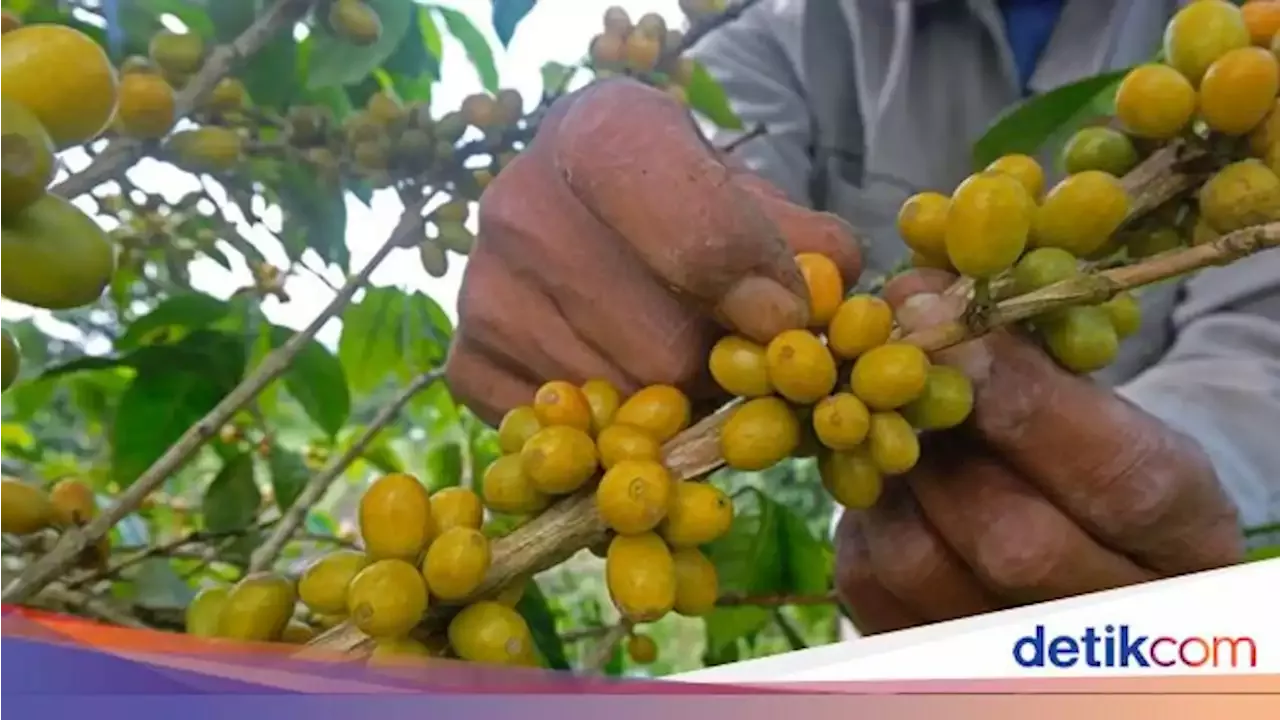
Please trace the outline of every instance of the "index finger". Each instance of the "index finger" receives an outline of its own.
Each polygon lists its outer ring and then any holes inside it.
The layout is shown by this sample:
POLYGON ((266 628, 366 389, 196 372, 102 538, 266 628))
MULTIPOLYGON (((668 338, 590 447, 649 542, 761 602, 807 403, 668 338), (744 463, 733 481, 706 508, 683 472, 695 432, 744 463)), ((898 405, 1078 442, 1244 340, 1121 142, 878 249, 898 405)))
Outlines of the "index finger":
MULTIPOLYGON (((1092 380, 1065 372, 1029 340, 1002 329, 981 338, 933 354, 938 361, 960 367, 974 382, 975 398, 972 426, 1001 457, 1103 542, 1129 553, 1152 569, 1176 572, 1219 566, 1230 558, 1235 540, 1231 508, 1205 456, 1196 443, 1092 380)), ((905 300, 898 309, 899 320, 908 331, 956 318, 963 302, 919 293, 905 300)))
POLYGON ((666 94, 635 82, 619 80, 602 83, 585 93, 565 115, 557 129, 556 162, 560 174, 578 199, 622 238, 663 284, 700 304, 745 335, 762 342, 787 329, 802 327, 807 323, 808 301, 806 286, 779 228, 761 208, 756 197, 742 188, 702 136, 684 106, 666 94))

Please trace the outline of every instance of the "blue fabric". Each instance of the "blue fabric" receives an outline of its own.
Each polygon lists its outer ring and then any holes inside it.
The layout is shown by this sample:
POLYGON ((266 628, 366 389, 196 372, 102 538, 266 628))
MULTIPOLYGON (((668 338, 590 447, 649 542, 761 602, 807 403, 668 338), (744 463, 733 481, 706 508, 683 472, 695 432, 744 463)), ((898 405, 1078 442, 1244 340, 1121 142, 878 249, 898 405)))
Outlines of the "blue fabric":
POLYGON ((999 5, 1003 15, 1007 38, 1017 67, 1020 85, 1024 91, 1047 44, 1061 13, 1064 0, 1000 0, 999 5))

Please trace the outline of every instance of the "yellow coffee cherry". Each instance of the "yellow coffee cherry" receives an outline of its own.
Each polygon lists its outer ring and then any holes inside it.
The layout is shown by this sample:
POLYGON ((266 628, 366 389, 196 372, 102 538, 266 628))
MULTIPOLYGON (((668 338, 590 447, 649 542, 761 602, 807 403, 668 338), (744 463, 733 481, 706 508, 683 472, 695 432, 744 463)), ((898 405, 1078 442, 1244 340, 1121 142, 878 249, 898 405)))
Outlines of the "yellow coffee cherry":
POLYGON ((1232 163, 1221 169, 1201 186, 1198 197, 1200 217, 1211 229, 1220 233, 1227 233, 1257 224, 1280 220, 1280 177, 1260 161, 1251 158, 1232 163))
POLYGON ((674 494, 666 517, 658 528, 658 533, 672 548, 695 547, 712 542, 727 532, 732 523, 734 514, 732 501, 722 490, 706 482, 683 481, 676 484, 674 494))
POLYGON ((581 389, 565 381, 552 381, 541 386, 535 395, 533 409, 542 427, 559 426, 566 426, 585 432, 590 432, 592 419, 591 408, 581 389))
POLYGON ((1026 294, 1080 274, 1078 258, 1070 252, 1058 247, 1040 247, 1027 252, 1019 261, 1013 271, 1013 281, 1016 291, 1020 294, 1026 294))
POLYGON ((987 166, 986 170, 1008 174, 1019 181, 1033 200, 1039 197, 1044 187, 1044 173, 1038 162, 1033 158, 1024 154, 1010 154, 999 158, 987 166))
POLYGON ((800 427, 795 412, 782 400, 773 396, 750 399, 732 411, 721 429, 719 437, 721 456, 729 467, 740 470, 751 471, 763 470, 790 456, 800 442, 800 427))
POLYGON ((1101 305, 1106 310, 1117 333, 1118 337, 1122 340, 1137 332, 1141 324, 1141 308, 1136 298, 1131 293, 1120 293, 1101 305))
POLYGON ((507 412, 501 420, 498 430, 498 439, 501 450, 507 454, 519 453, 526 441, 543 427, 534 410, 531 406, 519 406, 507 412))
POLYGON ((870 414, 866 405, 853 394, 840 392, 824 398, 814 407, 812 423, 817 438, 823 446, 837 450, 849 450, 861 444, 866 437, 869 428, 870 414))
POLYGON ((1119 349, 1119 336, 1108 312, 1099 306, 1081 306, 1064 309, 1043 323, 1040 328, 1050 352, 1060 365, 1073 372, 1083 374, 1095 372, 1107 366, 1115 359, 1119 349))
POLYGON ((773 393, 773 387, 769 380, 765 347, 739 336, 731 335, 723 338, 714 345, 710 353, 709 364, 710 373, 717 384, 728 393, 740 397, 758 397, 773 393))
POLYGON ((359 515, 360 530, 367 554, 373 559, 396 558, 414 563, 435 534, 434 521, 431 514, 429 496, 425 487, 413 476, 401 473, 393 473, 376 480, 366 491, 360 500, 359 515))
POLYGON ((584 485, 594 474, 598 466, 598 458, 595 444, 585 430, 567 425, 554 425, 542 429, 526 443, 520 454, 523 470, 535 489, 546 495, 561 495, 571 493, 584 485))
POLYGON ((1164 60, 1192 83, 1198 85, 1211 65, 1230 50, 1250 46, 1250 34, 1243 15, 1238 7, 1223 0, 1193 2, 1177 12, 1167 25, 1163 40, 1164 60))
POLYGON ((482 481, 482 492, 484 504, 495 512, 519 515, 539 512, 550 504, 550 498, 536 489, 533 483, 524 471, 521 454, 501 456, 486 468, 482 481))
POLYGON ((872 410, 892 410, 910 402, 919 396, 924 390, 930 363, 927 356, 920 348, 904 343, 889 343, 873 349, 860 356, 854 365, 851 378, 852 392, 872 410))
POLYGON ((907 472, 915 466, 920 456, 920 443, 915 431, 903 416, 896 412, 889 411, 872 413, 867 442, 871 459, 883 475, 897 475, 907 472))
POLYGON ((1139 66, 1128 73, 1117 88, 1115 116, 1130 134, 1153 140, 1167 140, 1178 136, 1190 123, 1195 113, 1197 101, 1196 90, 1185 76, 1167 65, 1152 63, 1139 66))
POLYGON ((1228 135, 1245 135, 1261 124, 1276 102, 1277 92, 1280 88, 1280 64, 1268 49, 1256 47, 1244 47, 1229 51, 1210 65, 1201 83, 1199 91, 1199 107, 1201 117, 1212 130, 1228 135))
POLYGON ((681 548, 672 551, 676 579, 674 611, 681 615, 688 617, 704 616, 714 610, 718 596, 718 573, 713 563, 697 548, 681 548))
POLYGON ((488 539, 478 530, 466 527, 454 527, 443 532, 430 545, 422 565, 422 573, 431 595, 446 601, 462 600, 478 588, 490 566, 492 556, 488 539))
POLYGON ((946 258, 945 235, 950 204, 950 198, 938 192, 922 192, 911 197, 901 205, 897 218, 897 228, 900 236, 905 244, 914 251, 928 258, 946 258))
POLYGON ((850 297, 841 304, 828 327, 827 338, 830 350, 841 358, 852 359, 871 349, 887 342, 892 333, 894 321, 893 311, 885 300, 871 295, 861 294, 850 297))
POLYGON ((417 567, 400 559, 386 559, 372 563, 357 574, 348 588, 347 609, 354 624, 364 633, 376 638, 405 636, 418 623, 428 606, 428 594, 425 582, 417 567))
POLYGON ((922 430, 944 430, 958 426, 968 418, 974 406, 974 392, 971 381, 958 369, 942 365, 933 365, 929 368, 927 381, 923 393, 901 410, 901 414, 916 428, 922 430))
POLYGON ((611 383, 607 380, 599 379, 592 379, 582 385, 581 390, 587 401, 590 408, 591 420, 591 431, 594 436, 612 423, 622 399, 620 391, 611 383))
POLYGON ((648 433, 633 426, 615 423, 605 428, 599 434, 596 441, 601 466, 607 471, 624 460, 641 460, 660 461, 662 456, 661 446, 655 438, 648 433))
POLYGON ((469 662, 505 666, 534 666, 537 662, 535 645, 528 625, 521 615, 509 607, 493 601, 482 601, 469 605, 460 611, 450 622, 447 632, 449 644, 459 658, 469 662))
POLYGON ((825 327, 843 299, 845 290, 842 276, 838 267, 829 257, 816 253, 800 253, 794 258, 806 284, 809 296, 809 322, 812 327, 825 327))
POLYGON ((677 388, 669 385, 653 385, 642 389, 623 402, 614 417, 614 423, 631 425, 647 432, 663 444, 688 426, 691 419, 691 408, 689 400, 685 394, 677 388))
POLYGON ((1032 235, 1035 246, 1061 248, 1079 257, 1087 256, 1103 247, 1128 216, 1130 205, 1128 194, 1117 178, 1103 171, 1085 171, 1065 178, 1051 189, 1035 212, 1032 235))
POLYGON ((671 552, 662 539, 652 532, 632 536, 620 535, 611 540, 606 560, 606 581, 611 598, 623 616, 633 622, 650 622, 658 620, 673 609, 676 597, 676 574, 671 552))
POLYGON ((479 529, 483 522, 483 505, 478 495, 470 489, 459 487, 443 488, 430 496, 431 511, 437 532, 441 533, 455 527, 479 529))
POLYGON ((635 535, 652 531, 666 515, 673 493, 673 481, 665 467, 655 461, 622 461, 605 473, 596 492, 596 506, 601 518, 608 527, 619 534, 635 535))
POLYGON ((832 354, 817 336, 805 330, 788 330, 777 335, 769 344, 766 351, 769 378, 773 386, 779 394, 796 403, 813 403, 830 393, 836 384, 837 368, 832 354))
POLYGON ((871 508, 881 495, 883 483, 881 473, 866 447, 860 447, 847 451, 829 451, 820 455, 819 466, 820 476, 824 487, 834 500, 844 508, 858 510, 871 508))
POLYGON ((971 176, 960 184, 953 193, 945 238, 948 258, 953 266, 963 274, 976 278, 988 278, 1006 270, 1017 260, 1026 246, 1035 207, 1035 202, 1018 180, 1006 174, 986 171, 971 176))
POLYGON ((308 567, 299 580, 298 588, 299 600, 314 612, 329 615, 345 613, 347 590, 353 578, 372 562, 366 554, 355 550, 337 550, 320 558, 308 567))

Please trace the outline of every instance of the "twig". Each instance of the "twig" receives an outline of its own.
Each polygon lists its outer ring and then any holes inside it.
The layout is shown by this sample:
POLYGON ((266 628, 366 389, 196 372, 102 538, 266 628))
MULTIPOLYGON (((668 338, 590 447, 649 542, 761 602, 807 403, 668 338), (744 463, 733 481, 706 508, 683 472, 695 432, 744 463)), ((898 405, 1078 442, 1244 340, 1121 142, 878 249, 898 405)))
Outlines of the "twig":
POLYGON ((42 599, 60 606, 79 609, 89 616, 121 626, 139 629, 150 629, 147 625, 128 614, 113 607, 104 601, 86 593, 55 584, 44 588, 40 595, 42 599))
POLYGON ((808 645, 799 632, 792 624, 782 613, 780 608, 774 607, 771 612, 772 618, 786 639, 792 651, 807 649, 808 645))
POLYGON ((723 147, 717 148, 718 152, 723 155, 727 155, 731 154, 744 145, 754 139, 763 136, 767 133, 767 127, 762 123, 758 123, 748 132, 726 143, 723 147))
POLYGON ((334 480, 361 455, 382 429, 392 422, 412 397, 441 378, 443 372, 437 369, 421 374, 389 404, 383 408, 357 440, 341 455, 331 460, 321 471, 311 478, 269 536, 254 552, 251 558, 249 572, 257 572, 265 569, 273 563, 292 535, 303 522, 307 513, 322 497, 334 480))
POLYGON ((116 576, 122 571, 155 557, 166 556, 184 546, 194 544, 236 537, 251 530, 264 528, 272 523, 267 522, 256 526, 229 531, 213 532, 203 530, 191 531, 171 541, 158 545, 148 547, 103 569, 68 583, 68 589, 75 589, 102 579, 116 576))
POLYGON ((672 60, 688 51, 709 34, 718 28, 736 19, 752 6, 756 4, 759 0, 743 0, 728 7, 719 13, 696 21, 684 35, 680 43, 672 48, 667 49, 660 58, 656 66, 661 67, 667 66, 672 60))
POLYGON ((595 673, 602 672, 612 655, 616 647, 632 630, 632 624, 624 620, 615 625, 610 627, 601 639, 591 650, 583 664, 583 669, 595 673))
POLYGON ((588 639, 599 637, 608 633, 613 629, 614 626, 604 625, 589 627, 567 631, 561 634, 561 641, 565 643, 577 642, 588 639))
POLYGON ((397 245, 406 233, 416 232, 421 222, 421 212, 429 198, 425 196, 406 208, 394 231, 357 275, 353 277, 307 327, 266 356, 256 369, 228 394, 203 418, 184 432, 182 436, 107 508, 84 528, 65 532, 51 551, 26 569, 0 596, 4 602, 21 602, 52 580, 86 548, 91 546, 169 477, 231 418, 288 368, 295 357, 329 320, 344 308, 358 290, 362 288, 374 270, 397 245))
POLYGON ((835 592, 818 595, 801 595, 785 593, 758 595, 727 595, 719 597, 716 604, 723 607, 744 606, 772 607, 835 604, 839 602, 835 592))
MULTIPOLYGON (((198 71, 175 97, 175 120, 185 117, 208 92, 240 61, 255 53, 280 31, 290 28, 306 14, 314 0, 279 0, 265 10, 249 27, 230 43, 214 48, 198 71)), ((147 145, 136 140, 120 138, 115 140, 84 169, 52 188, 52 192, 67 198, 72 198, 89 191, 116 175, 121 170, 138 159, 147 145)))

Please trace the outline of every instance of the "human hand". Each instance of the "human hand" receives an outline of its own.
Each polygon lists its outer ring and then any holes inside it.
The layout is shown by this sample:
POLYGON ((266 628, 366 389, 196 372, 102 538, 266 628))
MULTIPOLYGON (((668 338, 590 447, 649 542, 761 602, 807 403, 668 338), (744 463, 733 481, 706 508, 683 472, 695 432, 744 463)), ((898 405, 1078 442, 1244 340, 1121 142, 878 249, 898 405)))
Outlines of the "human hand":
POLYGON ((756 176, 727 164, 700 135, 686 109, 666 94, 631 80, 601 82, 557 103, 542 124, 536 140, 492 182, 480 203, 478 242, 468 262, 459 298, 459 324, 445 372, 452 392, 483 419, 495 425, 509 408, 530 402, 539 384, 551 380, 608 379, 626 394, 658 382, 677 385, 696 403, 719 397, 704 362, 713 343, 729 329, 761 341, 807 323, 807 291, 792 256, 799 252, 820 252, 835 260, 850 284, 861 270, 858 249, 850 228, 837 217, 796 206, 756 176))
MULTIPOLYGON (((837 530, 837 586, 862 633, 887 631, 1117 587, 1239 562, 1243 550, 1234 506, 1224 493, 1206 457, 1194 439, 1178 433, 1108 389, 1060 370, 1036 345, 1009 332, 1001 331, 935 354, 932 360, 959 368, 975 382, 975 409, 962 429, 924 439, 919 465, 903 477, 887 478, 883 499, 870 511, 846 511, 837 530)), ((939 271, 922 271, 897 278, 886 289, 886 299, 895 306, 900 324, 908 330, 954 319, 963 308, 963 300, 935 295, 955 278, 939 271)))

